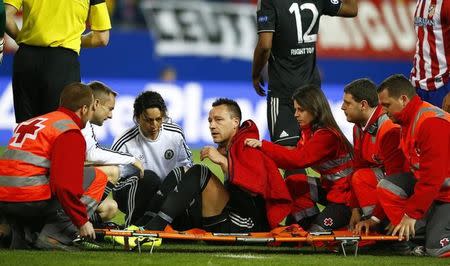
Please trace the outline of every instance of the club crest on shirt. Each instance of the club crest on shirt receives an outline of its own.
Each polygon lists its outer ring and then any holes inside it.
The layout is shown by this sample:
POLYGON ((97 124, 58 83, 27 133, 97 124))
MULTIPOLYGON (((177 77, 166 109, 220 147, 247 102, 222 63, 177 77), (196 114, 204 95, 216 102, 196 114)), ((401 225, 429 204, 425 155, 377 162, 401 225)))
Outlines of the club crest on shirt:
POLYGON ((337 5, 335 4, 339 4, 339 0, 330 0, 331 3, 337 5))
POLYGON ((433 18, 433 17, 435 13, 435 5, 430 5, 429 9, 428 10, 428 17, 429 19, 433 18))
POLYGON ((165 159, 168 160, 172 159, 174 155, 174 151, 171 149, 169 149, 165 151, 164 156, 165 159))
POLYGON ((415 26, 420 27, 425 27, 429 26, 434 27, 436 23, 436 22, 433 18, 435 14, 436 10, 436 5, 432 4, 433 5, 430 5, 427 11, 423 12, 423 17, 416 17, 414 18, 414 22, 415 26))

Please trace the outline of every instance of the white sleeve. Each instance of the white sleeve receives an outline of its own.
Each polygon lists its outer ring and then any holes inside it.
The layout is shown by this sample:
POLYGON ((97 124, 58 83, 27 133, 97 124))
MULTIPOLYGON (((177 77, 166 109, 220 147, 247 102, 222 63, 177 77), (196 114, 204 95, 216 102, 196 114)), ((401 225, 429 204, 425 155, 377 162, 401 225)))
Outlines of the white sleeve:
POLYGON ((81 131, 86 143, 86 156, 89 152, 89 151, 95 147, 97 143, 97 141, 95 137, 95 132, 94 134, 93 128, 89 121, 88 121, 85 126, 81 131))
POLYGON ((185 140, 180 134, 180 139, 178 147, 179 147, 179 156, 177 159, 177 167, 184 166, 186 166, 191 167, 193 164, 192 157, 192 153, 190 149, 185 141, 185 140))
POLYGON ((90 163, 103 165, 122 164, 127 164, 134 163, 136 159, 132 155, 108 149, 101 147, 96 139, 94 131, 92 126, 89 122, 82 131, 83 136, 85 137, 86 143, 86 161, 90 163))
POLYGON ((124 153, 131 154, 129 151, 127 144, 126 140, 130 141, 131 139, 129 133, 130 135, 130 130, 128 130, 123 133, 117 136, 114 140, 111 146, 111 150, 124 153))

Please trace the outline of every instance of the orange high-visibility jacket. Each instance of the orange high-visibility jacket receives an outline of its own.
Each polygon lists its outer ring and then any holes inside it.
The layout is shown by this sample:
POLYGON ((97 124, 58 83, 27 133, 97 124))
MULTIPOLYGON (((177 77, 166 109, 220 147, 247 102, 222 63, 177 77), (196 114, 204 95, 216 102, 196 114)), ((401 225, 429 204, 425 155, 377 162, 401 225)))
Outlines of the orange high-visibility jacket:
MULTIPOLYGON (((439 108, 438 108, 431 104, 423 101, 415 114, 414 119, 407 128, 402 128, 402 131, 406 129, 406 132, 402 133, 401 142, 401 146, 407 162, 409 163, 410 169, 418 180, 421 178, 419 169, 420 171, 421 149, 416 145, 417 137, 417 132, 419 132, 423 122, 428 118, 437 117, 450 122, 450 115, 446 112, 439 108)), ((441 188, 439 194, 436 199, 448 202, 450 201, 450 171, 448 171, 441 188)), ((436 160, 447 160, 450 158, 433 158, 436 160)), ((439 142, 437 142, 432 145, 439 145, 439 142)), ((437 140, 429 140, 431 141, 439 141, 437 140)))
POLYGON ((23 122, 16 127, 7 147, 4 153, 0 158, 0 201, 11 202, 25 202, 46 200, 51 198, 51 192, 49 184, 49 172, 51 151, 54 142, 60 134, 69 130, 79 130, 79 128, 73 120, 63 112, 55 111, 23 122))
POLYGON ((382 155, 382 151, 381 142, 388 131, 394 128, 400 128, 400 126, 395 124, 390 120, 386 114, 381 114, 377 119, 376 123, 371 124, 365 133, 362 131, 361 127, 355 125, 353 129, 354 151, 355 157, 360 159, 365 167, 367 163, 367 168, 377 167, 385 170, 383 164, 384 159, 382 155), (371 132, 371 126, 374 127, 375 132, 371 132))

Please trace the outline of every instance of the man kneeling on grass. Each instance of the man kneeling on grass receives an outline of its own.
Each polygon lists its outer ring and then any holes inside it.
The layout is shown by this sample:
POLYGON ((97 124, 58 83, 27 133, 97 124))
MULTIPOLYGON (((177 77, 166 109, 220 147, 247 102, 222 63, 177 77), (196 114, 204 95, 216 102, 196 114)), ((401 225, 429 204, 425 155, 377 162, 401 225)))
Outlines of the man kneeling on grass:
POLYGON ((199 222, 193 225, 211 232, 227 232, 231 233, 244 232, 266 231, 277 226, 290 213, 291 199, 286 186, 274 162, 257 150, 244 145, 244 140, 248 138, 258 138, 258 130, 253 121, 247 120, 241 124, 241 109, 234 100, 220 98, 213 103, 208 118, 211 135, 218 147, 207 146, 202 149, 200 156, 202 160, 207 158, 221 167, 225 177, 224 184, 204 165, 195 165, 185 173, 180 183, 175 186, 169 187, 161 193, 164 199, 157 215, 143 227, 149 230, 162 230, 178 216, 186 211, 199 222))
MULTIPOLYGON (((95 232, 92 224, 88 219, 96 208, 101 198, 108 178, 101 169, 90 167, 84 167, 86 144, 80 130, 85 127, 87 121, 92 118, 93 104, 93 95, 91 89, 87 86, 78 82, 67 85, 62 91, 60 98, 60 107, 55 111, 28 120, 19 124, 16 128, 4 153, 0 158, 0 214, 4 216, 11 229, 9 248, 13 249, 28 248, 73 250, 70 246, 78 235, 82 237, 95 239, 95 232)), ((0 233, 0 238, 9 237, 0 233)))

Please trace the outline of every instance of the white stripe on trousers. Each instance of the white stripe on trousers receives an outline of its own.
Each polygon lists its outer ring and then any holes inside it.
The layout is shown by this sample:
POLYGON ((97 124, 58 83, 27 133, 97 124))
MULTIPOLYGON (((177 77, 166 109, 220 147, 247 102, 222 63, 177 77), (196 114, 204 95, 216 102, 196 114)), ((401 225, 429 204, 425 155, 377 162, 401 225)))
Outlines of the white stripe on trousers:
POLYGON ((128 212, 126 215, 125 223, 125 227, 129 226, 131 222, 131 218, 133 214, 135 207, 135 200, 138 183, 139 178, 137 176, 133 176, 128 179, 124 182, 121 182, 112 190, 117 191, 123 189, 128 186, 130 187, 128 193, 128 197, 127 204, 128 212))
POLYGON ((248 228, 252 228, 254 227, 254 223, 251 218, 246 218, 242 217, 235 213, 231 212, 230 211, 229 215, 231 222, 240 227, 248 228))
POLYGON ((271 107, 270 105, 271 111, 271 133, 274 138, 275 133, 274 130, 275 130, 275 126, 277 119, 279 111, 279 98, 277 98, 271 97, 271 107))

